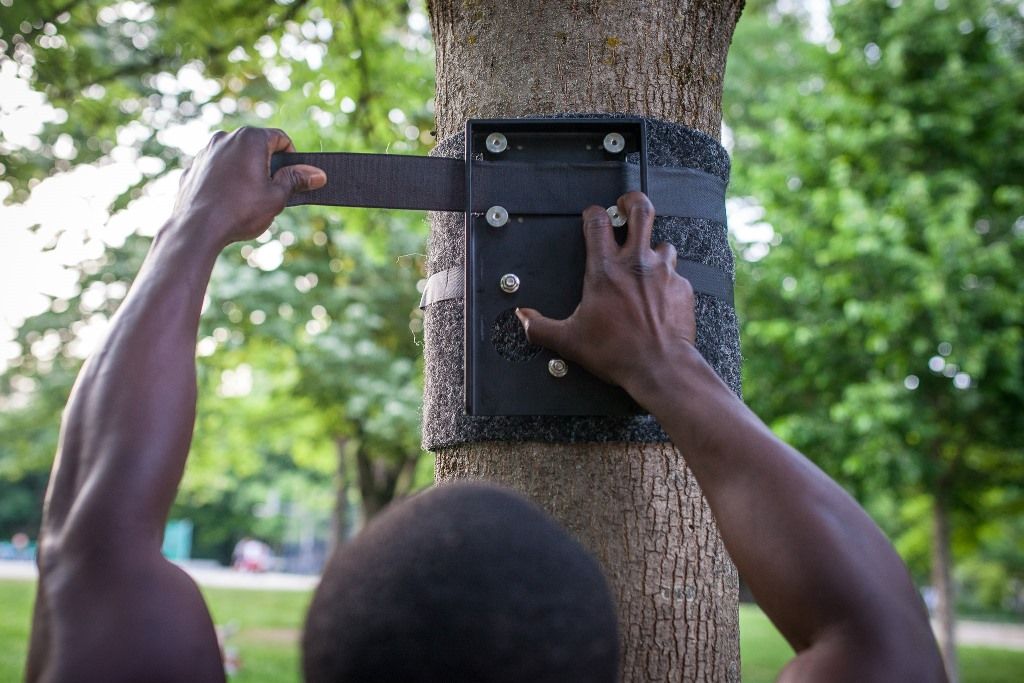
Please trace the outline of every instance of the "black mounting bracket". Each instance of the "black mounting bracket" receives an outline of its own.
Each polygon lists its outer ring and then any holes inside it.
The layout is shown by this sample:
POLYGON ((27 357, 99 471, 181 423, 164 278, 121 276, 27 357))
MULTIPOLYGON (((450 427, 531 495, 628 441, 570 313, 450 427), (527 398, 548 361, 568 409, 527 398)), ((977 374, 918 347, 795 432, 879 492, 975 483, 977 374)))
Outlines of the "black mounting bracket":
POLYGON ((466 132, 466 183, 465 396, 468 415, 629 415, 643 412, 627 393, 544 349, 529 345, 514 313, 516 307, 533 307, 549 317, 564 318, 571 314, 581 299, 586 256, 579 210, 559 214, 522 210, 510 213, 502 205, 500 189, 488 187, 485 201, 474 183, 474 171, 485 165, 522 162, 566 165, 564 187, 552 188, 554 192, 577 193, 575 205, 578 209, 593 204, 612 208, 620 195, 630 190, 647 191, 647 158, 645 121, 635 118, 608 119, 547 119, 469 120, 466 132), (597 188, 575 181, 570 165, 580 163, 592 169, 607 161, 606 180, 597 188), (621 170, 625 161, 639 166, 639 186, 628 187, 621 170), (493 205, 482 213, 478 208, 493 201, 493 205))
MULTIPOLYGON (((648 166, 646 121, 640 118, 524 118, 467 121, 465 159, 353 153, 276 153, 271 158, 271 172, 290 164, 310 164, 325 170, 329 182, 322 188, 292 195, 288 205, 307 204, 457 211, 466 213, 466 256, 463 266, 433 273, 425 286, 421 307, 465 295, 465 402, 468 415, 630 415, 642 412, 626 393, 545 350, 529 345, 514 312, 515 307, 533 307, 549 317, 566 318, 580 302, 586 260, 580 214, 586 206, 614 207, 620 195, 638 188, 649 195, 659 215, 725 223, 725 180, 702 169, 679 166, 648 166)), ((695 291, 733 305, 732 273, 681 256, 675 270, 690 281, 695 291)), ((616 229, 620 240, 625 226, 616 229)))

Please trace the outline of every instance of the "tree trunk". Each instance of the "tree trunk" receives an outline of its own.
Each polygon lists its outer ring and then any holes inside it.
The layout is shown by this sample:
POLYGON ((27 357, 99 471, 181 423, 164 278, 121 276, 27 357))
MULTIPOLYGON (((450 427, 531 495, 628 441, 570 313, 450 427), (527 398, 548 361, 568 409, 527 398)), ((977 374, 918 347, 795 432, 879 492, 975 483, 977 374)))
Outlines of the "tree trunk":
POLYGON ((933 514, 932 582, 936 592, 935 616, 937 621, 937 639, 945 666, 949 683, 958 683, 958 673, 955 634, 955 592, 951 576, 950 532, 946 494, 944 488, 941 484, 934 497, 933 514))
MULTIPOLYGON (((737 578, 705 501, 678 451, 668 444, 570 444, 486 442, 438 450, 435 476, 439 483, 465 478, 484 478, 520 490, 543 506, 583 542, 604 566, 618 604, 623 639, 623 680, 739 681, 737 578)), ((717 139, 720 134, 722 85, 726 54, 743 0, 657 0, 648 2, 484 0, 462 2, 435 0, 429 4, 437 54, 436 118, 439 139, 461 131, 467 118, 537 115, 567 112, 621 112, 650 116, 691 126, 717 139)), ((433 369, 428 361, 428 383, 433 369)))
POLYGON ((330 552, 337 545, 344 543, 347 537, 350 525, 348 499, 347 452, 349 442, 347 438, 339 436, 334 439, 337 458, 337 469, 335 503, 331 522, 332 532, 330 552))
POLYGON ((355 450, 355 454, 358 476, 358 484, 361 496, 363 519, 365 524, 389 504, 395 496, 398 480, 403 469, 403 463, 393 463, 384 458, 373 458, 361 444, 355 450))

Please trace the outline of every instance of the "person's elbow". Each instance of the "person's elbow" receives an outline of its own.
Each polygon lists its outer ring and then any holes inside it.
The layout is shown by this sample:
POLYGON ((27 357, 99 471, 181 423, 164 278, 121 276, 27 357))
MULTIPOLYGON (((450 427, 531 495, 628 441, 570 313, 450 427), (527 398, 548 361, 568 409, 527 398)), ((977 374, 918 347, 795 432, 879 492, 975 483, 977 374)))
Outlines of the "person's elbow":
POLYGON ((890 605, 870 618, 837 631, 838 646, 844 651, 842 657, 851 676, 844 676, 842 680, 874 681, 879 683, 913 681, 920 683, 945 683, 947 679, 942 659, 926 613, 915 604, 909 601, 903 604, 890 605))

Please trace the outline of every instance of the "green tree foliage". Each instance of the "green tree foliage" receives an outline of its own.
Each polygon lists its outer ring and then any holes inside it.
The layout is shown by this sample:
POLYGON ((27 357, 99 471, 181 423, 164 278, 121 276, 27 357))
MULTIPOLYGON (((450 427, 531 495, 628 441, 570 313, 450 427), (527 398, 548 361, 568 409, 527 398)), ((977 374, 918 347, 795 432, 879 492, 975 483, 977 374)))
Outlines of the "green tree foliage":
MULTIPOLYGON (((140 177, 109 207, 114 219, 146 199, 149 188, 188 163, 188 145, 181 142, 183 131, 256 125, 281 127, 299 148, 424 154, 431 145, 432 49, 420 3, 349 0, 242 3, 234 0, 170 2, 15 2, 0 12, 0 67, 13 70, 46 100, 49 113, 39 136, 26 142, 0 138, 0 162, 11 191, 7 203, 24 202, 39 181, 88 164, 106 165, 114 158, 136 159, 140 177)), ((229 248, 215 270, 200 332, 200 416, 190 465, 175 514, 195 516, 217 508, 196 531, 201 545, 223 555, 229 528, 275 495, 321 510, 333 508, 320 493, 337 489, 338 532, 348 524, 343 517, 355 500, 371 515, 392 497, 423 483, 418 429, 422 366, 418 338, 422 319, 416 305, 427 228, 421 214, 298 207, 287 211, 258 242, 229 248)), ((101 253, 77 265, 78 291, 71 299, 53 299, 50 310, 27 321, 16 337, 22 353, 11 362, 0 387, 0 478, 24 489, 48 468, 55 450, 60 411, 82 358, 76 349, 83 326, 108 320, 123 297, 148 247, 148 235, 106 236, 101 253)))
POLYGON ((1024 255, 1024 79, 1024 16, 1018 2, 908 2, 872 0, 832 6, 833 37, 819 45, 800 38, 801 21, 762 3, 751 8, 737 31, 726 86, 725 118, 734 135, 734 193, 757 198, 776 234, 770 243, 750 249, 738 275, 745 350, 747 398, 781 435, 802 449, 867 503, 890 533, 920 579, 926 581, 935 515, 951 517, 953 551, 995 560, 1021 584, 1021 483, 1024 477, 1024 285, 1018 269, 1024 255))

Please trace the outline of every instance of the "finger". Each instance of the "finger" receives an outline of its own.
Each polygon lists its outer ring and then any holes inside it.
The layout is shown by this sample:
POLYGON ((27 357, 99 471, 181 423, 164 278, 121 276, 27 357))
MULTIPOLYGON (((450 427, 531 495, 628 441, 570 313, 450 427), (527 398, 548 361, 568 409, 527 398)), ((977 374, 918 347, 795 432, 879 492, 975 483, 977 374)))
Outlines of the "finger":
POLYGON ((275 128, 269 128, 265 130, 268 136, 270 152, 294 152, 295 148, 289 136, 283 130, 275 128))
POLYGON ((540 345, 561 354, 565 321, 547 318, 534 309, 526 308, 518 308, 514 311, 523 326, 527 336, 527 340, 532 344, 540 345))
POLYGON ((662 242, 657 245, 654 250, 658 255, 662 259, 670 265, 673 270, 676 268, 678 258, 676 247, 672 244, 668 242, 662 242))
POLYGON ((313 166, 305 165, 293 165, 280 168, 271 180, 273 186, 279 190, 285 202, 294 193, 313 190, 323 187, 327 181, 327 177, 323 170, 313 166))
POLYGON ((610 218, 604 208, 594 205, 585 209, 582 216, 583 222, 583 230, 586 246, 587 268, 590 269, 604 261, 612 253, 614 246, 614 235, 610 218))
POLYGON ((625 248, 639 254, 644 249, 649 249, 655 213, 653 206, 645 194, 637 190, 626 194, 619 198, 618 203, 620 209, 627 217, 628 232, 625 244, 625 248))

